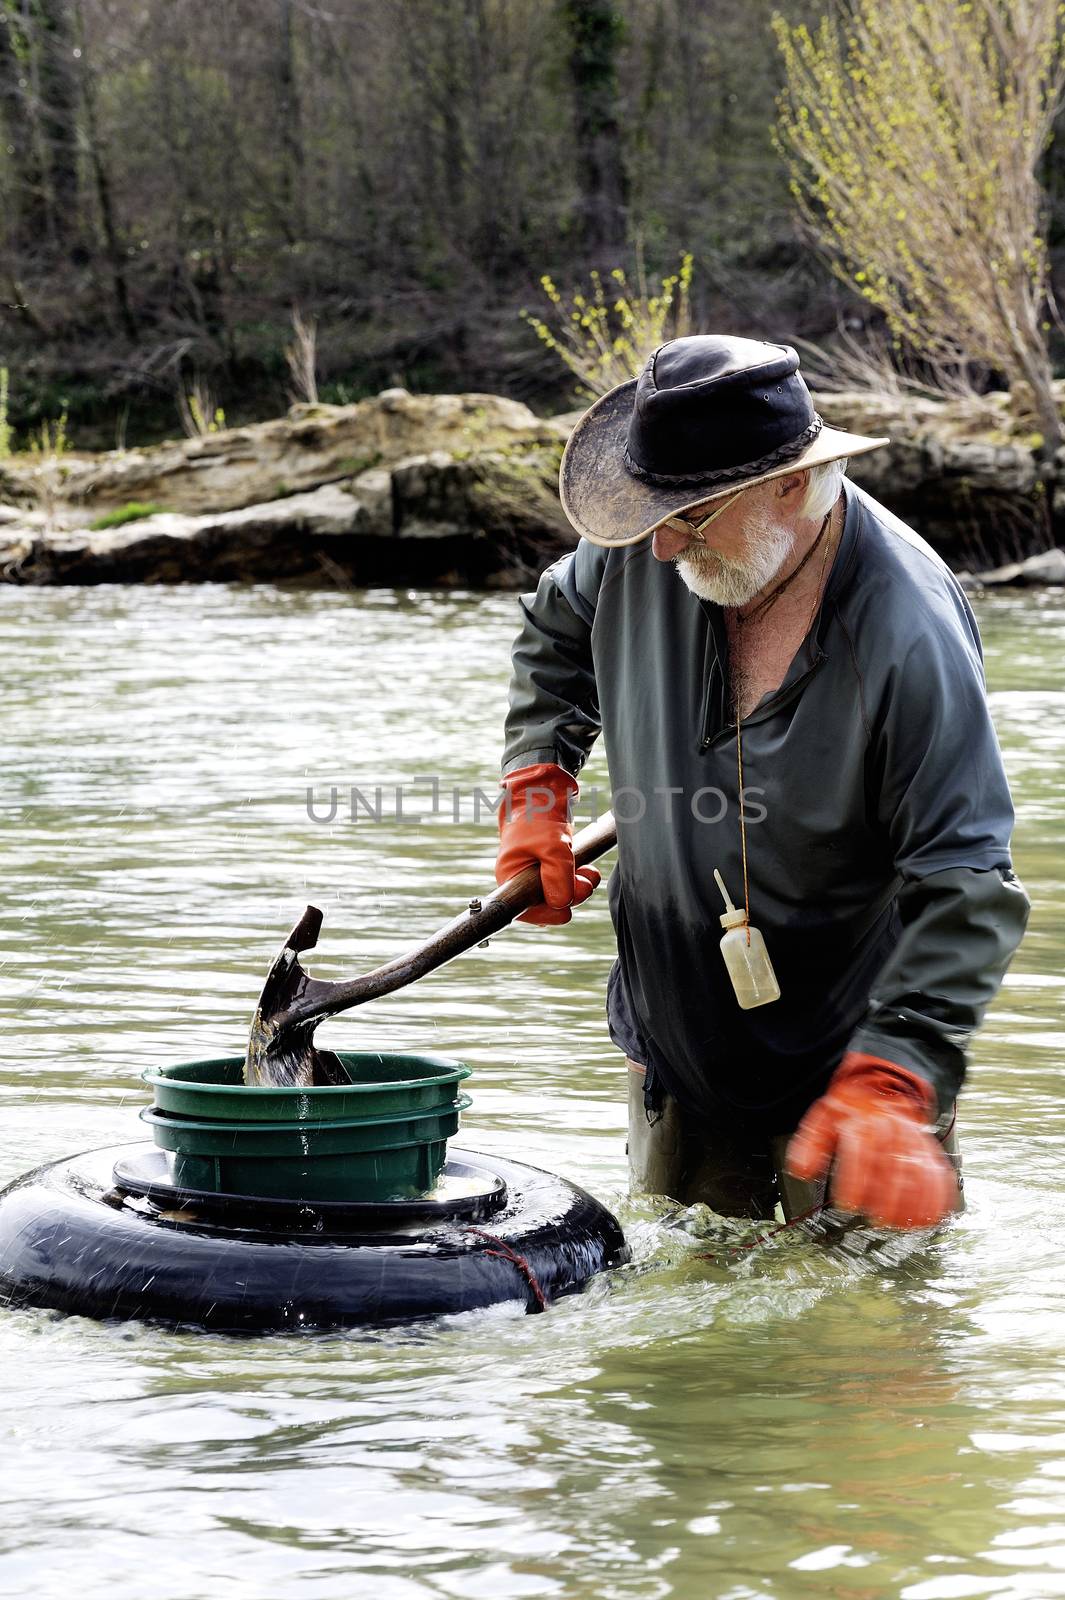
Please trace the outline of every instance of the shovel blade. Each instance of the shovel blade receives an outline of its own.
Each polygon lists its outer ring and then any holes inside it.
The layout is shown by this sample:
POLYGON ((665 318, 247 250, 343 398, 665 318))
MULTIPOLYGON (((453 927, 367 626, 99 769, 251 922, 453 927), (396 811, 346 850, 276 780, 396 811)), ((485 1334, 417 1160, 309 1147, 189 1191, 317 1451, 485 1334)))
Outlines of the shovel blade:
POLYGON ((317 1077, 315 1073, 331 1069, 313 1045, 313 1026, 286 1029, 279 1024, 289 1007, 303 991, 309 980, 298 959, 299 952, 315 947, 324 916, 317 907, 308 906, 293 928, 270 968, 257 1004, 251 1026, 244 1070, 244 1083, 254 1086, 286 1087, 309 1086, 321 1081, 337 1081, 334 1075, 317 1077))

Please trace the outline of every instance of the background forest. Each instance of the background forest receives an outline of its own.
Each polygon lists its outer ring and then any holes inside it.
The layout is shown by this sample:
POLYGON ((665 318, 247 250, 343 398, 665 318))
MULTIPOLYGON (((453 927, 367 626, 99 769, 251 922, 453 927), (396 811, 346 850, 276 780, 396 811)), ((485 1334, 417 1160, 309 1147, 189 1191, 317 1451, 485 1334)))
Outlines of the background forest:
MULTIPOLYGON (((176 431, 176 395, 197 380, 233 423, 279 412, 292 385, 284 354, 294 308, 318 324, 319 397, 344 402, 398 382, 416 389, 490 389, 555 409, 572 401, 572 382, 518 314, 548 310, 538 280, 548 272, 564 291, 584 284, 591 267, 632 269, 641 255, 650 279, 676 269, 682 250, 694 254, 693 323, 768 336, 831 337, 840 322, 858 330, 875 315, 833 277, 799 229, 772 130, 783 71, 770 17, 817 20, 823 0, 0 0, 0 365, 10 368, 10 417, 17 437, 37 421, 66 412, 76 442, 101 448, 176 431)), ((1062 237, 1064 160, 1059 136, 1046 157, 1053 250, 1062 237)))
POLYGON ((76 442, 103 448, 176 430, 175 394, 198 378, 233 423, 277 412, 287 403, 292 308, 317 321, 320 398, 345 402, 397 382, 418 389, 494 389, 548 408, 569 404, 573 386, 518 313, 547 309, 538 280, 547 271, 564 290, 585 282, 591 266, 632 268, 639 252, 651 277, 675 270, 682 250, 694 253, 694 325, 820 338, 867 315, 802 239, 771 133, 782 70, 769 19, 818 17, 820 0, 259 0, 0 0, 0 365, 10 368, 10 417, 17 433, 65 410, 76 442))

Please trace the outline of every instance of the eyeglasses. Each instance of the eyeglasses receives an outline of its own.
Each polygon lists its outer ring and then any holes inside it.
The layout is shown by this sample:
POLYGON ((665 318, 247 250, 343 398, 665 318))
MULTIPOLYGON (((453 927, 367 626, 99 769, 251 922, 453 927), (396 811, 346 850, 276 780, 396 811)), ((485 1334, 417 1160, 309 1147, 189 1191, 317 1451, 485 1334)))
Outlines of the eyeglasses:
POLYGON ((700 542, 705 542, 704 530, 737 500, 743 491, 739 490, 715 510, 697 523, 689 522, 684 516, 678 515, 667 518, 659 525, 686 534, 700 542))

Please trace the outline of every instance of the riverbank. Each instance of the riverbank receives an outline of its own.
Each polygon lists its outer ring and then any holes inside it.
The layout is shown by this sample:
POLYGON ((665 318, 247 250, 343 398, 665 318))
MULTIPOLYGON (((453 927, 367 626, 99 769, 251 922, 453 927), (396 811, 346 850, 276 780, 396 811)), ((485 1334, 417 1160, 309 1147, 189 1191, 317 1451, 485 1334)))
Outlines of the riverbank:
MULTIPOLYGON (((557 498, 557 466, 577 413, 542 419, 518 402, 494 395, 417 395, 392 389, 351 406, 295 406, 285 418, 147 448, 37 459, 10 457, 0 469, 0 579, 16 585, 297 580, 328 585, 515 588, 575 542, 557 498)), ((1062 582, 1065 561, 1050 550, 1052 521, 1065 522, 1065 451, 1058 463, 1057 488, 1049 493, 1036 456, 1039 440, 1005 395, 949 401, 847 392, 823 397, 818 404, 833 424, 892 437, 890 447, 855 460, 852 477, 924 535, 956 569, 1001 582, 1062 582)))

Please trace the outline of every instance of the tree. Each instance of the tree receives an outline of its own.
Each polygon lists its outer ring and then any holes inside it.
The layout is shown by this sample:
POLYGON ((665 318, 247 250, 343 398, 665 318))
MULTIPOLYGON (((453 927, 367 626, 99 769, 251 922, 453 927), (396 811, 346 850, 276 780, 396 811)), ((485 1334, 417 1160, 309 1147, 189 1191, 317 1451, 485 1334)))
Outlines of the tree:
POLYGON ((928 361, 956 370, 976 362, 1000 374, 1037 417, 1047 459, 1064 438, 1046 345, 1048 268, 1042 225, 1045 200, 1036 174, 1063 91, 1063 53, 1056 0, 844 0, 838 19, 826 17, 815 34, 775 18, 774 25, 786 72, 778 130, 800 211, 828 253, 835 271, 886 316, 894 340, 928 361))
POLYGON ((46 185, 35 121, 31 109, 33 101, 30 82, 32 51, 29 24, 25 6, 15 4, 13 0, 0 0, 0 128, 6 136, 10 168, 3 209, 5 243, 24 249, 33 249, 47 229, 46 185))
POLYGON ((697 321, 773 333, 823 334, 841 292, 795 243, 784 170, 770 143, 768 108, 784 74, 776 51, 757 48, 774 7, 797 22, 812 0, 188 0, 0 0, 0 353, 12 372, 12 411, 22 430, 53 414, 56 388, 72 396, 71 427, 84 442, 110 443, 114 403, 128 405, 135 438, 170 426, 177 377, 201 373, 236 419, 283 402, 291 306, 319 317, 321 394, 338 398, 399 381, 423 388, 497 388, 552 405, 566 398, 552 367, 516 318, 542 274, 575 286, 597 265, 609 289, 609 269, 640 249, 655 286, 687 248, 697 257, 697 321))
POLYGON ((275 62, 277 106, 277 136, 281 151, 281 195, 284 222, 293 239, 300 237, 305 225, 304 196, 303 189, 305 168, 301 101, 297 77, 292 0, 278 0, 277 39, 275 62))
POLYGON ((97 93, 94 63, 86 58, 84 16, 79 6, 76 19, 79 57, 82 61, 81 86, 85 125, 85 140, 95 185, 100 229, 109 269, 115 308, 119 323, 131 342, 137 338, 137 328, 131 307, 123 246, 118 227, 113 196, 113 185, 108 157, 99 130, 97 111, 97 93))
POLYGON ((627 188, 618 117, 618 81, 617 60, 622 37, 622 21, 612 0, 564 0, 562 11, 569 38, 569 67, 574 96, 577 166, 581 191, 584 237, 589 252, 595 256, 617 248, 624 243, 627 188))
POLYGON ((37 68, 40 128, 49 170, 49 223, 52 240, 59 247, 69 246, 80 227, 77 118, 78 92, 72 10, 68 0, 36 0, 36 17, 38 32, 37 68))

